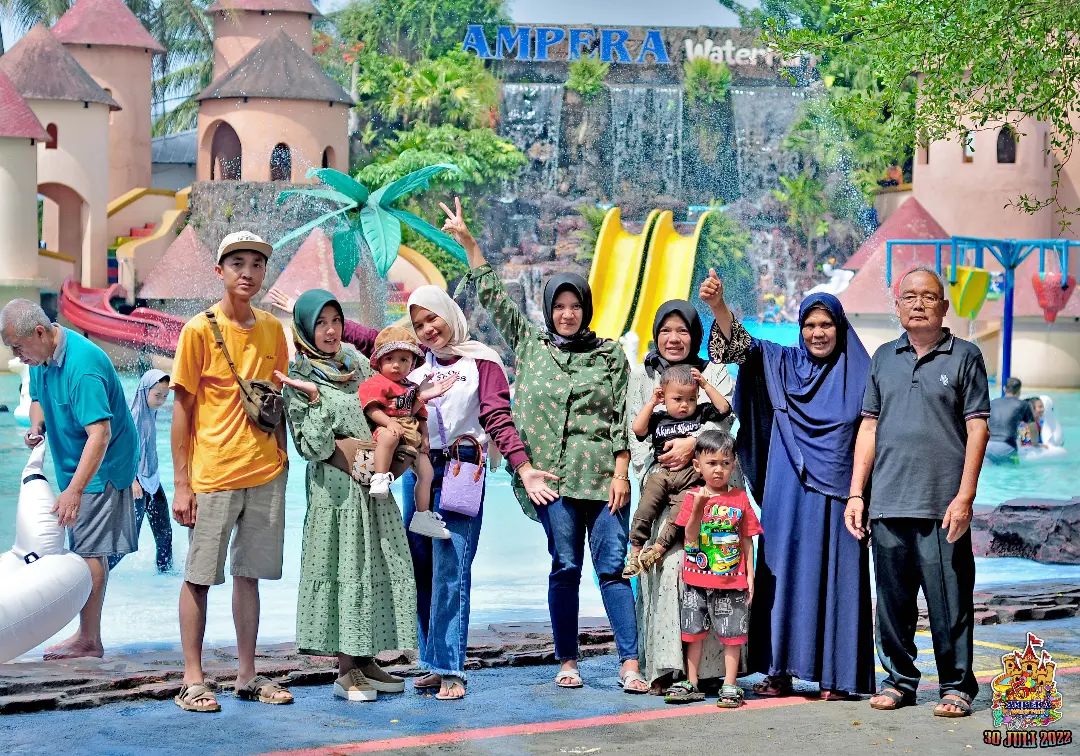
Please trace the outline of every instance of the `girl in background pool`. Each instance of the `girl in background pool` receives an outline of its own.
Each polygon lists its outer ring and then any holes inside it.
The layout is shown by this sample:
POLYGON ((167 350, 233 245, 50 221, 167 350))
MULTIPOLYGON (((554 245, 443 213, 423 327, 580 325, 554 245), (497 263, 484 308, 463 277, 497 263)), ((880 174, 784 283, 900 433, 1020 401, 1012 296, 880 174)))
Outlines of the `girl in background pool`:
MULTIPOLYGON (((149 521, 156 545, 156 566, 159 573, 169 572, 172 568, 172 539, 171 514, 168 500, 160 483, 157 449, 157 413, 167 400, 169 392, 169 375, 158 369, 151 369, 144 373, 140 380, 135 396, 130 404, 131 413, 139 436, 140 460, 133 488, 136 516, 137 539, 145 516, 149 521)), ((122 558, 122 554, 109 557, 109 569, 114 568, 122 558)))

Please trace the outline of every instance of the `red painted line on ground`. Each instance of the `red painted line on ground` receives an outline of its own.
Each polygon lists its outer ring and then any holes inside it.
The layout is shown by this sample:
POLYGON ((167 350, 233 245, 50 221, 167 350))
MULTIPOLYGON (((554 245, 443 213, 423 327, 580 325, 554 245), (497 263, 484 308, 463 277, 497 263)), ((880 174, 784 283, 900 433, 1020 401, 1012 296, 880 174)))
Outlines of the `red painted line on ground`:
POLYGON ((713 714, 718 714, 803 704, 818 699, 794 696, 785 698, 757 699, 748 701, 739 709, 722 709, 711 703, 622 713, 575 719, 499 726, 350 743, 306 749, 274 752, 265 756, 330 756, 338 754, 370 753, 495 738, 539 734, 604 726, 635 723, 665 719, 713 714))
MULTIPOLYGON (((797 705, 817 701, 816 697, 793 696, 782 698, 764 698, 749 700, 739 709, 723 710, 711 703, 681 707, 656 709, 575 719, 489 727, 439 733, 396 737, 370 741, 346 743, 306 749, 272 752, 264 756, 328 756, 398 750, 512 736, 531 735, 622 724, 628 724, 674 718, 743 711, 797 705)), ((1056 669, 1056 675, 1080 674, 1080 665, 1056 669)), ((992 676, 978 677, 980 684, 993 680, 992 676)), ((935 689, 937 684, 926 683, 919 689, 935 689)))

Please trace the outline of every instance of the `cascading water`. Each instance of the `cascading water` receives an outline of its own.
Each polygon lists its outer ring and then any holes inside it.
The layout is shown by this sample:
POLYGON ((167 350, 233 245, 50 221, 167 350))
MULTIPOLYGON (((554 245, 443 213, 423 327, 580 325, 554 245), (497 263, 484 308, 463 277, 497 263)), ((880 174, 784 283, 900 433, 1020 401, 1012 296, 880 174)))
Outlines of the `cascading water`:
POLYGON ((678 196, 682 187, 683 94, 681 87, 623 86, 611 86, 611 157, 613 194, 618 195, 623 188, 647 186, 660 194, 678 196))
POLYGON ((743 197, 753 200, 778 186, 778 178, 782 175, 794 175, 799 172, 798 151, 782 149, 782 143, 794 120, 799 115, 801 102, 805 97, 804 90, 792 87, 767 87, 740 87, 729 90, 733 105, 735 141, 740 191, 743 197))
POLYGON ((505 83, 503 87, 502 114, 500 134, 511 141, 527 155, 530 164, 518 180, 520 185, 538 187, 544 190, 555 190, 558 173, 559 141, 561 129, 564 89, 563 84, 519 83, 505 83))

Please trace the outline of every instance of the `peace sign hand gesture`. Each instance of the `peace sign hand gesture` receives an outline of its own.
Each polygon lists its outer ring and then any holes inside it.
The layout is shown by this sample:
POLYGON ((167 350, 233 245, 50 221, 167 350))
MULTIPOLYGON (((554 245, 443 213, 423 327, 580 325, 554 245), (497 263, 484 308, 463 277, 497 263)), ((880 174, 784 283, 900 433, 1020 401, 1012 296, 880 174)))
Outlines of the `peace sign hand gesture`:
POLYGON ((441 229, 454 238, 465 249, 471 267, 476 268, 486 263, 478 244, 465 223, 460 198, 455 196, 454 201, 455 207, 453 211, 444 203, 440 201, 439 206, 447 216, 441 229))

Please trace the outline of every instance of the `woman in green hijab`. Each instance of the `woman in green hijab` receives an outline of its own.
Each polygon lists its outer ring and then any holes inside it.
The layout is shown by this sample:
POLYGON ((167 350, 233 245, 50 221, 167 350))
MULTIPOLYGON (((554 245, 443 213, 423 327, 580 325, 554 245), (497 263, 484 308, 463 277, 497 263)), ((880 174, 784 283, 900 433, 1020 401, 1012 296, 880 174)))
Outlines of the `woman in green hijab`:
POLYGON ((302 653, 337 656, 339 676, 334 685, 334 695, 353 701, 372 701, 379 692, 403 692, 404 680, 385 673, 372 659, 380 650, 416 648, 416 596, 412 564, 401 514, 393 498, 373 499, 363 485, 342 469, 352 467, 341 460, 354 458, 356 446, 372 442, 369 428, 357 397, 357 386, 372 373, 367 361, 341 339, 344 320, 341 307, 330 292, 316 289, 299 296, 293 313, 296 354, 287 376, 277 374, 283 383, 288 422, 296 448, 308 462, 306 474, 307 510, 304 527, 297 615, 297 645, 302 653))

